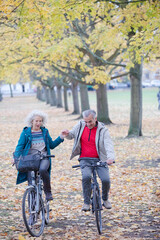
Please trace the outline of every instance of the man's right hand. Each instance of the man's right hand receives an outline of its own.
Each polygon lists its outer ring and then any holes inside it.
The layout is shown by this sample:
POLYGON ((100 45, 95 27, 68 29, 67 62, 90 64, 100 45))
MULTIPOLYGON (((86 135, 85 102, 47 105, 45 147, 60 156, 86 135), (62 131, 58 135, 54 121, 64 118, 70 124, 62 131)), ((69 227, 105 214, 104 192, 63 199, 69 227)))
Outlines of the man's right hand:
POLYGON ((114 163, 115 163, 115 161, 110 159, 108 159, 107 162, 108 165, 110 165, 114 163))

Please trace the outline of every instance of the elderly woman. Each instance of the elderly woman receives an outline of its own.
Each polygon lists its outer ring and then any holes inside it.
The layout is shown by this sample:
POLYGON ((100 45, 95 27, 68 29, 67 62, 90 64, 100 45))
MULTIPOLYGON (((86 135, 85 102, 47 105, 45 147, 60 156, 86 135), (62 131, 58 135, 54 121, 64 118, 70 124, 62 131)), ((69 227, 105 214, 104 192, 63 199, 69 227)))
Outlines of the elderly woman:
MULTIPOLYGON (((35 110, 30 113, 26 119, 27 125, 23 130, 21 134, 17 145, 15 151, 21 151, 24 149, 35 149, 45 153, 49 155, 50 153, 50 149, 54 149, 56 147, 62 142, 64 141, 63 135, 62 134, 54 140, 53 141, 48 131, 49 130, 45 128, 46 121, 47 123, 47 118, 46 114, 40 111, 36 110, 35 110)), ((53 199, 51 191, 50 179, 51 163, 51 159, 43 159, 40 164, 39 172, 43 180, 44 186, 44 191, 46 195, 46 201, 53 200, 53 199)), ((19 184, 23 182, 28 180, 30 183, 30 178, 31 172, 27 172, 23 173, 18 172, 17 178, 17 182, 15 183, 19 184)))

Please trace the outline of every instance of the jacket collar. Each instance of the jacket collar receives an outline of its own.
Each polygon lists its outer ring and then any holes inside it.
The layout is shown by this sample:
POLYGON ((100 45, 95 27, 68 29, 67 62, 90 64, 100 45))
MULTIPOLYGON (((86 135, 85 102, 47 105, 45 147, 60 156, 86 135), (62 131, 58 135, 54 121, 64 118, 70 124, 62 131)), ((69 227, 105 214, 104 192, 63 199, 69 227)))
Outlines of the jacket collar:
MULTIPOLYGON (((31 127, 24 127, 24 129, 22 130, 24 130, 26 134, 31 134, 31 127)), ((40 127, 40 128, 42 131, 43 132, 47 130, 45 127, 40 127)))

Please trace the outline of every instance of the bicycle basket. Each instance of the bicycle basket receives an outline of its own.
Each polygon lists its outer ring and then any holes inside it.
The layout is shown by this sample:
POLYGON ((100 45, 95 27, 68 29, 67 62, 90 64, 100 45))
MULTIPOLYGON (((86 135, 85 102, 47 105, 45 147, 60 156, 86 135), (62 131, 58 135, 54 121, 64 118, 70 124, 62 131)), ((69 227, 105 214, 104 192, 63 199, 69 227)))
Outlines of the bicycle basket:
POLYGON ((14 160, 15 162, 16 169, 20 172, 37 171, 39 170, 40 163, 41 159, 41 155, 39 151, 35 150, 35 151, 30 150, 26 151, 28 150, 23 151, 25 150, 21 151, 17 151, 13 153, 14 160))

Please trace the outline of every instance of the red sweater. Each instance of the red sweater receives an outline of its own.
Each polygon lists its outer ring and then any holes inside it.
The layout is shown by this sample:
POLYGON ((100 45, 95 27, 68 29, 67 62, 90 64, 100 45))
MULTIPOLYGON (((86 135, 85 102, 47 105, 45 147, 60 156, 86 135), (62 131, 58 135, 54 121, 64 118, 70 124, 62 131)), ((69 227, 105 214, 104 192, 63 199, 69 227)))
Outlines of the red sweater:
POLYGON ((91 129, 89 129, 86 125, 85 127, 82 134, 81 138, 80 142, 81 140, 81 153, 80 158, 85 157, 95 158, 99 158, 96 148, 96 144, 95 140, 96 136, 97 127, 95 127, 91 129))

